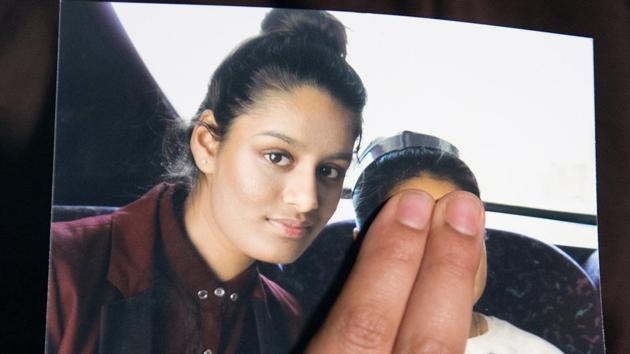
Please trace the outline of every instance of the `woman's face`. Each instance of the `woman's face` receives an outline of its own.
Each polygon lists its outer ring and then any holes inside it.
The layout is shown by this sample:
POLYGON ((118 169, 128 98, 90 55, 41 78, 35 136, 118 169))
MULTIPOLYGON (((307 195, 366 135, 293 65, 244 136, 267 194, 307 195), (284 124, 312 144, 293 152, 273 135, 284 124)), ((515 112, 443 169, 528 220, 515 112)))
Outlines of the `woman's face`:
MULTIPOLYGON (((392 191, 390 195, 393 195, 404 190, 419 189, 428 193, 436 200, 453 191, 461 189, 452 183, 446 180, 435 178, 428 174, 424 174, 414 178, 409 179, 396 186, 392 191)), ((485 247, 484 247, 480 264, 475 277, 474 292, 474 296, 475 302, 478 301, 482 294, 486 284, 487 270, 487 263, 485 247)))
POLYGON ((334 213, 340 197, 344 175, 350 163, 354 143, 351 114, 322 90, 308 86, 302 86, 289 92, 271 91, 261 97, 252 109, 243 115, 235 118, 227 134, 217 145, 216 152, 207 163, 208 167, 199 183, 206 184, 206 195, 199 196, 208 200, 204 213, 213 229, 212 236, 220 241, 228 250, 252 259, 273 263, 290 263, 302 254, 334 213))

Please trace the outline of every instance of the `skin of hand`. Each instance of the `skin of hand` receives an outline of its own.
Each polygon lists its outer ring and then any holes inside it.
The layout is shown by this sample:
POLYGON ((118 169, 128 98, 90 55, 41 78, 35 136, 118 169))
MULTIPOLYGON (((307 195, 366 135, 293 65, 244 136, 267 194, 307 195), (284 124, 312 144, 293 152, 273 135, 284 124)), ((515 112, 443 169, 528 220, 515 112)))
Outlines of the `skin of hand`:
POLYGON ((366 234, 351 272, 323 325, 308 345, 306 353, 353 353, 425 353, 458 354, 464 352, 474 301, 473 287, 482 252, 485 215, 482 202, 469 192, 454 191, 436 201, 427 193, 417 190, 405 190, 391 197, 376 217, 366 234))

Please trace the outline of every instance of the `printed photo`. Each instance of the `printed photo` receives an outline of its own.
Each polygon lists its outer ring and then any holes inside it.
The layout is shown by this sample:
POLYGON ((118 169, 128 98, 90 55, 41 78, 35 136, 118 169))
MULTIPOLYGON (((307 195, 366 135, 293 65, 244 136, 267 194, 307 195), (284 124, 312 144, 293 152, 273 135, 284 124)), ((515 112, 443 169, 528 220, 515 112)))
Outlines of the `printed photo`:
MULTIPOLYGON (((461 327, 468 332, 464 353, 605 353, 600 297, 595 162, 593 43, 591 38, 434 19, 364 13, 248 7, 65 0, 61 2, 50 263, 46 345, 47 353, 302 353, 326 322, 373 224, 388 201, 406 190, 420 190, 437 205, 454 193, 483 202, 485 225, 479 235, 481 255, 474 277, 471 309, 461 313, 461 327)), ((455 295, 461 286, 422 284, 455 295)), ((446 256, 457 257, 456 242, 446 256)))

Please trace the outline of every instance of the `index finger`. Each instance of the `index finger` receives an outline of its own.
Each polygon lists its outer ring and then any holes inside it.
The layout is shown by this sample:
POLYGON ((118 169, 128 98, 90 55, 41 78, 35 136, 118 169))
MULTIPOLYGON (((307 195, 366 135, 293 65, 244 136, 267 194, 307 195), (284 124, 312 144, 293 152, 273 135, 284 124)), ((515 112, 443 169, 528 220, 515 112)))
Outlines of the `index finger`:
POLYGON ((416 278, 423 252, 434 202, 430 195, 421 191, 406 191, 391 198, 379 213, 368 230, 351 273, 323 326, 308 348, 308 353, 390 353, 396 338, 398 328, 404 314, 408 297, 416 278))

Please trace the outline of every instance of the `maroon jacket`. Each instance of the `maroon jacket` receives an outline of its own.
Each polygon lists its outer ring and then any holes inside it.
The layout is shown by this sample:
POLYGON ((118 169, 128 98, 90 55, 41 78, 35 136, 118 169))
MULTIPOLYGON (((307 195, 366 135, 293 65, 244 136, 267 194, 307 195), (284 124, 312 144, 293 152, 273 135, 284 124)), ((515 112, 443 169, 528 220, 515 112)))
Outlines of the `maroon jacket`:
MULTIPOLYGON (((112 214, 53 224, 52 235, 47 324, 47 353, 150 353, 160 348, 151 348, 155 337, 163 334, 151 332, 153 308, 157 303, 154 290, 160 275, 155 264, 157 256, 157 236, 159 232, 158 209, 162 199, 173 193, 164 193, 174 186, 162 184, 154 188, 143 197, 112 214)), ((259 353, 274 354, 287 352, 295 341, 300 318, 299 307, 293 297, 276 284, 259 274, 259 282, 253 293, 252 302, 259 353)))

